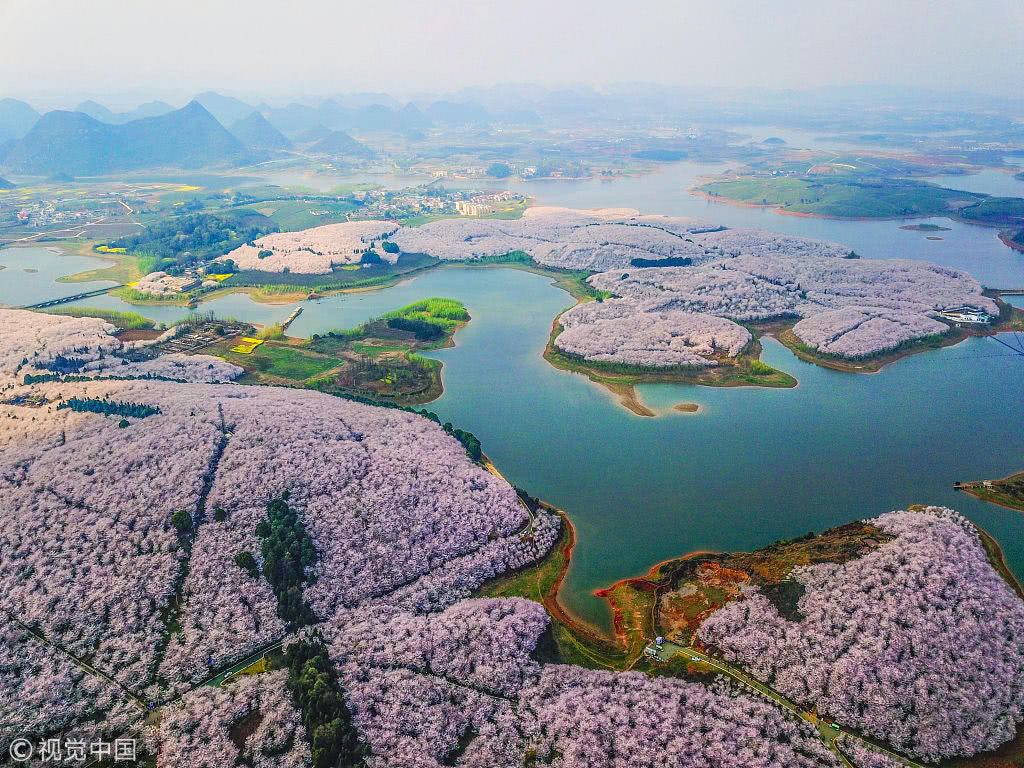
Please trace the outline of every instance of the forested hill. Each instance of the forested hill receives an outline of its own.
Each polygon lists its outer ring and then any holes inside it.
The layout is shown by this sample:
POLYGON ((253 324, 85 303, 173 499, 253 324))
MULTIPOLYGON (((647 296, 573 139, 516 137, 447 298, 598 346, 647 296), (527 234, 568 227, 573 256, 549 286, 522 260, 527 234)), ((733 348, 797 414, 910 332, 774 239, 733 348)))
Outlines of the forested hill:
POLYGON ((75 176, 159 166, 199 167, 226 160, 243 152, 244 146, 233 136, 198 102, 193 101, 183 108, 161 116, 136 120, 120 125, 103 123, 81 112, 53 111, 43 116, 23 138, 10 146, 0 165, 16 172, 44 174, 65 173, 75 176))

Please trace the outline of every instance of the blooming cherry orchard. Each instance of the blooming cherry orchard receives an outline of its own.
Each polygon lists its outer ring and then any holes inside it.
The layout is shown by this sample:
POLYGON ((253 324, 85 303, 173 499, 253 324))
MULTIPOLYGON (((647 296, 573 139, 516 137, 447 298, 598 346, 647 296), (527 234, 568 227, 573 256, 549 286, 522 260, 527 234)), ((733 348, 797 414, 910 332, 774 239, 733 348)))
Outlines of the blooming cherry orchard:
MULTIPOLYGON (((113 335, 117 329, 106 321, 96 318, 80 318, 20 310, 0 309, 0 389, 9 388, 28 374, 38 374, 51 372, 70 373, 80 376, 99 376, 125 378, 171 378, 192 382, 211 382, 230 381, 241 376, 244 370, 213 356, 172 354, 143 362, 130 362, 124 357, 147 342, 123 342, 113 335)), ((178 329, 171 329, 160 338, 165 339, 177 333, 178 329)))
POLYGON ((216 408, 207 403, 199 391, 162 382, 88 381, 73 384, 54 382, 32 386, 32 391, 50 401, 71 397, 160 405, 161 412, 121 427, 117 418, 47 406, 43 409, 0 405, 0 498, 4 498, 0 526, 0 587, 6 608, 26 622, 42 626, 46 636, 135 690, 143 689, 151 677, 164 627, 160 616, 171 597, 184 555, 179 534, 170 525, 174 511, 195 515, 220 434, 216 408))
POLYGON ((82 669, 64 654, 56 650, 13 621, 6 611, 0 611, 0 632, 5 640, 0 645, 0 741, 6 757, 7 745, 15 738, 28 738, 35 742, 43 738, 65 734, 81 739, 108 738, 118 735, 141 723, 144 713, 119 687, 82 669))
POLYGON ((999 313, 996 303, 983 295, 981 286, 967 273, 914 260, 859 260, 817 255, 787 254, 771 251, 764 255, 743 255, 692 266, 612 270, 588 278, 593 287, 633 301, 636 313, 674 309, 748 321, 788 318, 800 319, 793 331, 807 344, 823 352, 860 359, 887 350, 909 340, 947 332, 949 327, 936 319, 941 310, 969 308, 995 316, 999 313))
MULTIPOLYGON (((0 407, 0 681, 0 738, 65 732, 110 737, 139 724, 143 708, 125 689, 161 707, 145 738, 163 768, 244 764, 290 768, 307 765, 328 743, 353 755, 369 745, 369 768, 518 768, 534 759, 559 768, 836 768, 838 763, 809 725, 775 704, 729 683, 600 671, 538 661, 537 647, 551 621, 541 604, 518 598, 472 598, 485 580, 535 563, 555 545, 561 532, 558 516, 525 507, 509 484, 470 460, 463 446, 439 425, 414 413, 365 405, 308 390, 202 382, 200 366, 188 374, 193 382, 108 378, 17 383, 30 352, 39 368, 73 356, 85 361, 75 372, 120 358, 106 324, 27 313, 24 328, 0 311, 0 324, 46 345, 38 357, 24 338, 0 339, 12 397, 0 407), (280 640, 288 669, 241 676, 220 689, 205 685, 215 673, 280 640), (280 552, 292 558, 286 583, 272 577, 280 552), (282 582, 301 611, 281 611, 282 582)), ((802 704, 925 760, 968 755, 1006 743, 1024 714, 1024 604, 991 567, 974 526, 949 509, 931 507, 889 513, 869 522, 893 538, 843 565, 831 563, 796 569, 801 622, 788 622, 756 587, 709 615, 699 639, 802 704)), ((686 319, 689 349, 731 355, 749 339, 730 321, 707 313, 686 319)), ((567 330, 627 321, 631 297, 571 312, 567 330)), ((691 310, 662 308, 650 315, 690 315, 691 310)), ((753 285, 776 285, 746 272, 753 285)))
MULTIPOLYGON (((273 233, 238 247, 221 258, 233 260, 239 269, 272 272, 287 271, 306 274, 327 274, 337 265, 358 264, 364 252, 374 241, 393 233, 399 227, 394 222, 366 220, 331 224, 296 232, 273 233)), ((381 251, 377 254, 385 261, 397 261, 397 255, 381 251)))
POLYGON ((220 688, 203 686, 191 692, 162 711, 158 730, 148 738, 150 749, 159 754, 159 768, 219 768, 243 762, 255 768, 302 768, 310 763, 310 750, 300 716, 284 686, 285 670, 256 675, 245 675, 220 688), (247 720, 257 724, 245 737, 243 749, 239 749, 232 737, 232 727, 247 720))
POLYGON ((698 637, 789 697, 911 754, 929 760, 968 755, 995 748, 1013 737, 1024 710, 1024 604, 988 563, 983 544, 972 525, 953 511, 935 506, 923 510, 891 512, 868 522, 897 537, 872 552, 842 565, 824 564, 795 570, 793 576, 807 589, 798 606, 805 619, 796 624, 781 618, 772 603, 758 591, 715 612, 702 624, 698 637))
POLYGON ((745 328, 729 320, 711 315, 671 309, 639 311, 636 303, 628 300, 614 299, 608 301, 583 303, 564 313, 559 320, 564 329, 555 339, 555 345, 564 352, 589 360, 614 362, 640 366, 711 366, 716 365, 715 354, 735 357, 751 340, 751 335, 745 328))
POLYGON ((850 737, 843 733, 837 740, 837 747, 859 768, 903 768, 905 763, 866 746, 861 740, 850 737))
POLYGON ((206 508, 226 510, 224 521, 211 520, 199 528, 184 589, 183 633, 172 640, 165 664, 167 678, 196 679, 210 666, 241 657, 284 633, 268 587, 232 562, 238 551, 260 552, 255 530, 270 500, 289 490, 289 504, 299 510, 319 555, 304 595, 317 615, 326 619, 343 608, 382 600, 421 610, 440 610, 467 596, 486 579, 534 561, 547 552, 559 535, 557 518, 541 513, 534 531, 524 533, 530 517, 508 485, 470 461, 460 443, 431 421, 404 411, 374 408, 314 392, 290 389, 225 387, 206 390, 222 409, 230 435, 211 488, 206 508))

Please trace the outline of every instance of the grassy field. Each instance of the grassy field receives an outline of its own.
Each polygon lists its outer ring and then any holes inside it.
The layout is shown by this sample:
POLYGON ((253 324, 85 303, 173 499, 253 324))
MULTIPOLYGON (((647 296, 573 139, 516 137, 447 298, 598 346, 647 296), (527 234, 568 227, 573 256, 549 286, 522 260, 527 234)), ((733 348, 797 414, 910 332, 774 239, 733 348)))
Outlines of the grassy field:
POLYGON ((1024 472, 998 480, 991 481, 991 485, 987 486, 980 482, 974 482, 960 488, 964 491, 982 500, 1024 512, 1024 472))
POLYGON ((139 265, 139 260, 135 255, 124 253, 110 252, 98 253, 94 251, 94 244, 89 244, 78 249, 76 253, 93 256, 114 262, 111 266, 98 268, 58 278, 56 282, 69 283, 109 280, 122 284, 126 284, 138 280, 143 274, 139 265))
POLYGON ((236 344, 235 339, 217 345, 208 352, 244 368, 252 375, 262 375, 302 382, 343 365, 345 361, 341 358, 315 353, 303 345, 295 345, 279 341, 267 341, 250 354, 233 353, 230 348, 236 344))
POLYGON ((215 355, 244 369, 246 383, 300 386, 334 394, 351 395, 399 405, 418 405, 436 399, 443 391, 440 374, 441 362, 423 357, 416 352, 451 344, 455 331, 470 319, 462 303, 450 299, 433 298, 420 301, 384 315, 354 329, 338 330, 306 340, 289 338, 275 325, 258 333, 266 341, 249 354, 232 351, 238 340, 234 338, 221 340, 199 351, 215 355), (411 322, 410 326, 401 325, 402 321, 411 322))
POLYGON ((279 273, 252 271, 237 272, 222 282, 221 287, 227 289, 243 287, 259 288, 269 292, 281 292, 324 293, 355 288, 394 283, 400 277, 438 264, 438 260, 422 254, 402 254, 395 265, 385 263, 372 265, 356 270, 337 270, 331 273, 315 275, 294 273, 279 273))
POLYGON ((995 209, 982 195, 949 189, 921 181, 891 178, 877 179, 779 176, 775 177, 748 177, 711 182, 697 187, 695 191, 717 199, 745 204, 775 206, 786 212, 838 218, 888 218, 955 215, 963 209, 962 215, 967 218, 969 209, 964 206, 987 205, 990 210, 979 215, 979 220, 991 217, 995 209))

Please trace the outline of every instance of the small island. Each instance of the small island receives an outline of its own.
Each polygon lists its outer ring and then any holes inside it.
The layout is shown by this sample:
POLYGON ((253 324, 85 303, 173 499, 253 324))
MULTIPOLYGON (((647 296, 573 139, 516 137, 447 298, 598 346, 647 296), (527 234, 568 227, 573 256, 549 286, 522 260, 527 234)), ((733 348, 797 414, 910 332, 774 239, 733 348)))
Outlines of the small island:
POLYGON ((951 231, 951 228, 929 223, 925 223, 921 224, 915 224, 903 225, 899 227, 900 230, 924 232, 928 232, 951 231))
POLYGON ((941 216, 965 222, 997 227, 1018 226, 1024 214, 1024 199, 1017 197, 997 197, 943 187, 922 180, 903 178, 898 175, 883 175, 884 183, 879 183, 879 173, 871 167, 863 169, 851 163, 834 160, 802 171, 792 170, 770 174, 758 173, 732 175, 699 185, 689 191, 693 194, 712 200, 747 206, 775 208, 780 214, 854 220, 897 219, 941 216))

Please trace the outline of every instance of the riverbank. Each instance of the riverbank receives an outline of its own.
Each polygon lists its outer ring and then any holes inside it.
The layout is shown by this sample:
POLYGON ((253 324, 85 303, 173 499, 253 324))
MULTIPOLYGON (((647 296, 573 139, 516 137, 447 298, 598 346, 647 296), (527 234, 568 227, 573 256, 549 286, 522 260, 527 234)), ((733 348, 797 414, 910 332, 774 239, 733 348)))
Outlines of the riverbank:
MULTIPOLYGON (((559 515, 563 522, 562 534, 556 546, 540 562, 487 583, 479 590, 478 597, 522 597, 543 604, 552 618, 553 637, 561 662, 622 671, 650 666, 643 652, 659 635, 687 647, 696 642, 696 631, 710 614, 743 594, 742 586, 757 585, 784 617, 796 618, 802 589, 790 576, 792 569, 822 563, 843 563, 867 553, 894 537, 858 520, 823 532, 775 542, 751 552, 725 552, 697 551, 654 564, 644 575, 625 578, 593 593, 607 601, 612 613, 612 635, 577 617, 563 606, 558 596, 570 564, 576 541, 575 529, 565 513, 541 502, 546 509, 559 515)), ((991 565, 1022 600, 1024 589, 1007 566, 1000 544, 980 526, 975 525, 991 565)))
POLYGON ((971 336, 982 337, 1010 331, 1024 330, 1024 311, 1015 308, 1003 301, 994 292, 985 292, 994 298, 1000 310, 999 318, 992 325, 978 326, 950 326, 950 331, 944 334, 908 341, 892 350, 863 359, 847 359, 819 353, 805 344, 793 331, 793 324, 785 323, 769 326, 775 338, 800 359, 828 369, 853 373, 876 373, 888 365, 915 354, 957 345, 971 336))
POLYGON ((722 387, 748 387, 791 388, 797 386, 797 380, 787 373, 769 367, 765 373, 754 373, 751 367, 752 361, 760 359, 761 347, 757 336, 741 355, 707 368, 644 369, 582 360, 566 354, 557 348, 554 342, 562 330, 558 315, 553 322, 548 343, 543 353, 543 358, 555 368, 585 375, 593 382, 602 386, 616 396, 621 405, 639 416, 654 417, 658 414, 643 404, 635 389, 635 385, 662 383, 722 387))
POLYGON ((1024 512, 1024 471, 997 480, 985 481, 974 481, 957 485, 957 489, 984 501, 1019 511, 1024 512))
POLYGON ((1016 251, 1024 252, 1024 243, 1015 239, 1015 237, 1021 233, 1008 230, 1004 230, 999 233, 998 237, 1001 242, 1008 247, 1016 251))
POLYGON ((551 632, 555 655, 559 662, 577 664, 588 668, 622 670, 628 668, 626 656, 611 637, 598 628, 567 610, 559 599, 559 593, 569 568, 577 540, 575 528, 565 513, 543 502, 538 502, 539 506, 559 516, 562 522, 562 530, 559 540, 547 555, 537 563, 499 577, 481 586, 477 593, 478 597, 521 597, 542 604, 552 618, 551 632))

